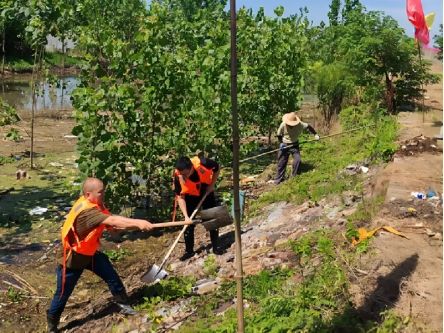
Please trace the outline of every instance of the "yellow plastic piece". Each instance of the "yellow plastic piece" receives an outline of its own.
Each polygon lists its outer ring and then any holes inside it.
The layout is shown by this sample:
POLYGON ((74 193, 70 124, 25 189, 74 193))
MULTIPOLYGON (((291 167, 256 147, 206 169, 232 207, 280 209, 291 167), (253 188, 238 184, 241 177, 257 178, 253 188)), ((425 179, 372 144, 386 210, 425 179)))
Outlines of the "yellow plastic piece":
POLYGON ((388 226, 382 226, 370 231, 368 231, 364 228, 359 228, 358 231, 359 237, 357 240, 355 239, 352 240, 352 245, 354 246, 367 239, 373 237, 376 232, 382 229, 389 232, 394 234, 405 238, 408 239, 408 237, 403 234, 392 227, 388 226))

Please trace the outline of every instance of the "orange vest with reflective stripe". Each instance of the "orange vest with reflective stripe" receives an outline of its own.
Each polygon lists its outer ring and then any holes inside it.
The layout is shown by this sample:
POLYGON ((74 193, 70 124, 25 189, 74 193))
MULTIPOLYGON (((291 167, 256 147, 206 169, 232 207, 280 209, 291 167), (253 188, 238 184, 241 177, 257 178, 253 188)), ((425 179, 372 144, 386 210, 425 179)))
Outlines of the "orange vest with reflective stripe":
POLYGON ((196 156, 191 159, 193 166, 199 177, 199 182, 192 182, 189 178, 185 179, 176 168, 175 174, 178 178, 181 185, 181 194, 186 194, 196 196, 200 196, 201 183, 209 185, 211 184, 214 171, 202 165, 200 159, 196 156))
POLYGON ((64 250, 74 251, 81 254, 89 256, 93 256, 100 246, 100 242, 99 240, 106 226, 102 224, 90 231, 84 239, 80 240, 74 228, 74 223, 78 215, 85 210, 96 207, 103 213, 107 215, 111 215, 109 211, 105 208, 101 209, 97 204, 92 203, 83 196, 81 196, 74 204, 67 217, 62 229, 62 243, 64 250), (69 235, 71 232, 75 240, 73 244, 70 244, 69 240, 69 235))

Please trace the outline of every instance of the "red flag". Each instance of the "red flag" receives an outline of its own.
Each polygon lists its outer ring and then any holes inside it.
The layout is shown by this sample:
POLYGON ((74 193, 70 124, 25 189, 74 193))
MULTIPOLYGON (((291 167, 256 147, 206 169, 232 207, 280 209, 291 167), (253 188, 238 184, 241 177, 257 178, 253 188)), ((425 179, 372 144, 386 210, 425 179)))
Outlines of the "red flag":
POLYGON ((429 31, 426 22, 421 2, 421 0, 407 0, 407 15, 409 20, 415 28, 415 38, 422 43, 427 45, 429 42, 429 31))

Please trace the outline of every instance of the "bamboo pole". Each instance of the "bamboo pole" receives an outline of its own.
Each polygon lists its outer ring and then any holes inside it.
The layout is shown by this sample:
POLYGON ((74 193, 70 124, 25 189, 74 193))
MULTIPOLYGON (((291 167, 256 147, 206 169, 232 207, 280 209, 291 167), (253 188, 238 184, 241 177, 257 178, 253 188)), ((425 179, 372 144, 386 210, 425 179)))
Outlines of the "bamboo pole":
MULTIPOLYGON (((345 134, 348 133, 367 128, 373 127, 376 125, 371 125, 369 126, 365 126, 357 128, 352 129, 338 133, 333 134, 321 137, 320 139, 323 139, 332 137, 345 134)), ((241 163, 267 155, 276 152, 280 150, 280 148, 278 148, 263 153, 246 158, 239 161, 241 163)), ((318 141, 313 139, 314 140, 309 140, 301 142, 299 142, 299 144, 303 144, 318 141)), ((291 148, 294 145, 289 143, 285 149, 291 148)))
POLYGON ((40 50, 36 49, 34 55, 34 60, 32 76, 31 81, 32 103, 31 112, 31 135, 30 156, 30 169, 34 169, 33 159, 34 151, 34 126, 35 118, 36 96, 36 91, 35 87, 36 83, 37 61, 37 56, 39 51, 40 50))
POLYGON ((237 98, 237 60, 236 37, 237 30, 236 23, 236 0, 230 0, 231 36, 231 92, 232 114, 232 122, 233 166, 233 178, 234 210, 235 234, 236 264, 236 274, 235 276, 237 288, 237 332, 244 333, 244 328, 243 289, 242 247, 241 246, 240 211, 239 184, 239 130, 238 121, 237 98))

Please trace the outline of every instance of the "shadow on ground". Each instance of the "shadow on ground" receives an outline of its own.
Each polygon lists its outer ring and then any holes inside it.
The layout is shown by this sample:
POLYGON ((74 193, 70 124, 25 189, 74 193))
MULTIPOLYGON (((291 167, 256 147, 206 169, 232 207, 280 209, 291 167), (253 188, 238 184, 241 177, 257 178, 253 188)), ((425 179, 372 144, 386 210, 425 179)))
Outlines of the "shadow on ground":
POLYGON ((370 328, 376 326, 384 320, 383 315, 384 312, 394 307, 399 299, 401 294, 401 284, 406 279, 414 272, 418 264, 418 255, 414 254, 400 263, 388 274, 384 276, 378 277, 376 285, 372 292, 365 298, 364 304, 357 308, 351 306, 345 310, 341 316, 335 317, 327 331, 330 332, 354 332, 361 331, 357 328, 364 326, 370 328))

